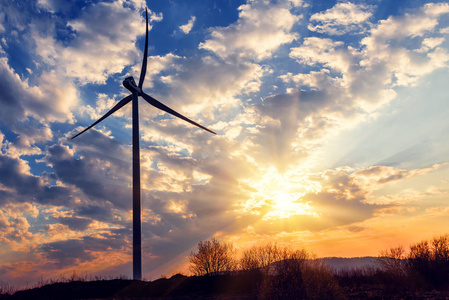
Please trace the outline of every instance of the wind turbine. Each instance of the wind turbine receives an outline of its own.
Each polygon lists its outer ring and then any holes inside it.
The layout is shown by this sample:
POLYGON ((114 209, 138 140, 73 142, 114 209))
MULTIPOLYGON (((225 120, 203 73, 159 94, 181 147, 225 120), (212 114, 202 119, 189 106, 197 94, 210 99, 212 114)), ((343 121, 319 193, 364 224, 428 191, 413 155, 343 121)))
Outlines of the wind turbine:
POLYGON ((109 111, 103 116, 91 125, 70 139, 73 139, 85 132, 127 104, 132 101, 132 144, 133 192, 133 279, 138 280, 142 280, 142 265, 141 242, 141 200, 140 177, 140 156, 139 133, 138 106, 138 96, 142 97, 150 104, 155 107, 194 125, 216 135, 216 133, 197 123, 180 114, 142 91, 142 87, 145 77, 147 65, 148 39, 148 14, 146 8, 146 33, 144 55, 139 82, 137 86, 133 77, 127 77, 123 82, 124 87, 128 89, 132 94, 122 99, 109 111))

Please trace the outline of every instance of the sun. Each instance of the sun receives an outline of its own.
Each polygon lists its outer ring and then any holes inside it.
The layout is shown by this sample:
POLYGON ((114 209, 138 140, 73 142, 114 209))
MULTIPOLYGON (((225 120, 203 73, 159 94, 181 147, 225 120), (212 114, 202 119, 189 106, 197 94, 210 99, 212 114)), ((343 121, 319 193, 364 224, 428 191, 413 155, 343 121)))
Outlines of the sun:
POLYGON ((310 205, 302 200, 303 196, 312 189, 316 189, 314 185, 309 185, 305 177, 300 174, 280 174, 274 170, 268 170, 261 178, 245 183, 254 188, 254 192, 251 194, 251 198, 244 205, 244 210, 253 214, 263 215, 262 219, 266 220, 287 219, 296 215, 316 215, 316 213, 310 205))
POLYGON ((278 191, 273 193, 272 201, 271 210, 264 215, 263 219, 266 220, 281 219, 285 219, 289 218, 294 215, 308 215, 312 214, 311 208, 309 207, 308 203, 304 203, 300 202, 302 194, 294 193, 290 193, 283 191, 278 191))
POLYGON ((295 194, 292 194, 284 192, 278 192, 273 199, 274 201, 273 209, 276 210, 284 212, 288 212, 297 210, 299 207, 298 208, 298 203, 295 203, 295 194))

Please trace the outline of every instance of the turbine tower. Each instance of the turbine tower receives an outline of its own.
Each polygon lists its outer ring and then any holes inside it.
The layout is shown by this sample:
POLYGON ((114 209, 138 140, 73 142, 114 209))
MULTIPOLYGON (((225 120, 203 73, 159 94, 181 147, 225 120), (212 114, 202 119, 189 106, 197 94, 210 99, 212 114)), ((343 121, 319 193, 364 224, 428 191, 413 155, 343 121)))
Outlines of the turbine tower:
POLYGON ((142 265, 141 242, 141 200, 140 177, 140 156, 139 133, 138 106, 138 96, 143 97, 148 103, 157 108, 179 118, 205 130, 211 133, 216 134, 216 133, 197 123, 180 114, 142 91, 142 87, 145 77, 147 65, 148 39, 148 14, 146 9, 146 33, 144 55, 139 82, 137 86, 133 77, 127 77, 123 82, 124 87, 128 89, 132 94, 122 99, 109 111, 103 116, 91 125, 71 138, 73 139, 85 132, 127 104, 132 101, 132 148, 133 190, 133 279, 138 280, 142 280, 142 265))

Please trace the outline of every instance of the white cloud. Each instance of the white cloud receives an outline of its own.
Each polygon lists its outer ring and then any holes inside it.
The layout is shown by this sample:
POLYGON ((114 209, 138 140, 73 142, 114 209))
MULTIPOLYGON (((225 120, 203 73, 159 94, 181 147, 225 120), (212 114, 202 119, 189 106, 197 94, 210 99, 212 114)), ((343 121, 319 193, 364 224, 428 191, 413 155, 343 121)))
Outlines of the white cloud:
POLYGON ((434 37, 436 38, 425 38, 422 43, 423 45, 424 46, 429 48, 432 49, 442 44, 445 40, 444 38, 438 38, 434 37))
POLYGON ((179 27, 181 31, 185 33, 186 34, 188 34, 191 30, 193 27, 194 23, 196 19, 196 18, 197 17, 193 16, 189 19, 188 23, 179 27))
POLYGON ((5 31, 5 27, 3 26, 4 18, 5 16, 3 12, 0 12, 0 32, 4 32, 5 31))
POLYGON ((333 70, 345 74, 348 72, 351 65, 354 61, 354 59, 345 46, 343 42, 337 41, 333 41, 330 39, 325 39, 314 37, 309 37, 304 39, 303 44, 299 47, 291 48, 290 57, 297 59, 299 63, 302 63, 310 65, 320 64, 333 70))
POLYGON ((290 11, 291 3, 287 3, 280 1, 276 4, 269 3, 265 1, 253 1, 248 4, 239 6, 239 21, 226 27, 215 28, 211 33, 211 38, 200 44, 199 48, 211 51, 222 58, 239 57, 259 60, 270 57, 276 49, 283 44, 290 43, 298 38, 298 34, 292 32, 291 29, 301 18, 301 16, 295 15, 290 11))
POLYGON ((381 21, 369 31, 358 47, 348 46, 343 42, 325 38, 311 37, 305 38, 301 46, 291 48, 290 57, 296 60, 301 65, 307 65, 313 69, 307 73, 288 73, 279 77, 287 84, 294 83, 297 88, 306 87, 305 91, 295 92, 267 97, 254 112, 252 122, 257 126, 245 132, 248 136, 243 146, 259 164, 274 164, 281 170, 286 167, 295 169, 307 157, 322 144, 323 138, 341 129, 353 126, 389 103, 396 97, 395 87, 399 85, 409 86, 417 83, 423 76, 432 72, 438 68, 446 67, 449 60, 448 52, 440 46, 443 41, 437 32, 438 14, 428 15, 423 14, 424 8, 412 14, 390 18, 386 21, 381 21), (419 35, 418 44, 410 49, 410 40, 419 35), (419 53, 421 45, 426 48, 419 53), (419 21, 426 19, 428 23, 419 21))
POLYGON ((125 8, 117 2, 113 3, 100 3, 92 6, 77 20, 68 23, 76 32, 76 37, 70 47, 64 49, 59 60, 63 67, 67 75, 78 79, 83 83, 104 83, 108 76, 115 73, 121 72, 125 66, 133 63, 138 57, 138 53, 135 44, 137 36, 144 33, 145 27, 139 14, 133 12, 132 10, 125 8))
POLYGON ((6 58, 0 58, 0 71, 4 86, 1 87, 0 102, 4 106, 0 113, 2 121, 12 125, 19 121, 23 121, 27 117, 31 116, 44 123, 53 122, 72 122, 75 120, 70 110, 77 104, 78 98, 77 91, 72 82, 64 80, 64 77, 54 71, 44 72, 36 79, 36 86, 30 86, 27 81, 22 81, 18 75, 9 66, 6 58))
POLYGON ((60 11, 67 11, 70 7, 71 6, 69 1, 53 0, 38 0, 37 3, 38 7, 39 7, 53 13, 60 11))
MULTIPOLYGON (((138 11, 135 11, 124 5, 123 1, 116 1, 112 2, 100 2, 87 7, 79 18, 68 22, 69 26, 76 32, 67 47, 50 36, 43 36, 38 32, 33 33, 38 53, 46 63, 62 70, 67 76, 77 79, 81 84, 94 83, 100 84, 105 82, 110 75, 121 72, 126 66, 134 64, 139 59, 139 51, 135 45, 138 36, 145 33, 144 20, 138 11)), ((149 12, 151 22, 161 20, 162 16, 149 12)))
POLYGON ((449 4, 447 3, 428 3, 423 6, 423 12, 428 15, 435 17, 438 17, 439 15, 449 13, 449 4))
MULTIPOLYGON (((438 47, 442 40, 438 37, 436 37, 434 32, 438 24, 438 20, 441 15, 449 12, 449 4, 442 4, 438 5, 426 5, 414 14, 406 14, 402 16, 390 17, 386 20, 380 21, 372 30, 370 35, 361 40, 361 44, 366 47, 363 53, 365 57, 360 63, 366 70, 378 68, 381 63, 385 75, 381 75, 384 79, 386 84, 402 86, 413 85, 418 81, 421 76, 428 74, 438 68, 445 67, 448 60, 448 55, 446 50, 438 47), (418 37, 419 43, 409 43, 413 46, 402 46, 402 42, 407 41, 411 42, 411 39, 418 37)), ((355 80, 355 84, 359 83, 355 80)))
POLYGON ((373 7, 372 6, 360 4, 361 5, 354 4, 350 2, 340 2, 333 7, 323 12, 317 13, 311 16, 310 19, 311 24, 308 27, 309 30, 332 35, 342 35, 350 32, 355 33, 361 33, 367 29, 368 21, 372 16, 373 7))
MULTIPOLYGON (((143 88, 152 87, 152 96, 181 113, 185 112, 187 116, 193 116, 200 113, 208 120, 213 120, 216 109, 227 110, 233 107, 239 107, 240 101, 235 97, 240 94, 258 90, 262 83, 260 79, 267 70, 258 64, 246 62, 227 62, 210 56, 187 58, 169 54, 162 57, 149 57, 149 63, 155 67, 150 70, 143 88), (155 76, 164 71, 165 77, 155 76)), ((151 109, 146 114, 161 113, 151 109)), ((175 120, 180 124, 184 124, 184 121, 175 120)))
POLYGON ((407 13, 400 16, 392 16, 385 20, 381 20, 371 31, 370 36, 363 39, 362 44, 367 46, 372 51, 380 51, 389 43, 393 40, 402 41, 407 38, 422 37, 426 34, 434 30, 438 24, 438 19, 441 15, 449 13, 449 4, 445 3, 438 4, 427 4, 414 14, 407 13))

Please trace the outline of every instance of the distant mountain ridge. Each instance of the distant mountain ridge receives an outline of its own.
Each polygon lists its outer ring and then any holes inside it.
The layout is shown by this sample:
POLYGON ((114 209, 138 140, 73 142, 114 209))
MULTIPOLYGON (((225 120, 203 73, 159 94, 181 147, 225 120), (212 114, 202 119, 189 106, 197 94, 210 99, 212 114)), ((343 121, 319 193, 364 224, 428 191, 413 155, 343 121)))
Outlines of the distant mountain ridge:
POLYGON ((332 257, 318 258, 325 262, 329 267, 335 271, 348 270, 368 267, 377 269, 381 267, 379 263, 379 257, 365 256, 367 257, 353 257, 349 258, 337 257, 332 257))

